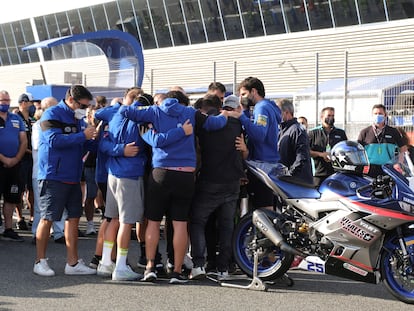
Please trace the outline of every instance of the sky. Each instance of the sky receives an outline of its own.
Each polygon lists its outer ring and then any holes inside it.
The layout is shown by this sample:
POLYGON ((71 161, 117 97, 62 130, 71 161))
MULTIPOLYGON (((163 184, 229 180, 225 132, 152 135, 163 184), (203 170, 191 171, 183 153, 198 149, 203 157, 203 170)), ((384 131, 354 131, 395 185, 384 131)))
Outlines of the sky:
POLYGON ((31 17, 38 16, 55 12, 69 10, 78 7, 83 7, 100 3, 104 2, 108 2, 111 0, 13 0, 7 2, 7 5, 3 5, 1 10, 2 14, 2 19, 0 23, 4 23, 18 20, 31 17))

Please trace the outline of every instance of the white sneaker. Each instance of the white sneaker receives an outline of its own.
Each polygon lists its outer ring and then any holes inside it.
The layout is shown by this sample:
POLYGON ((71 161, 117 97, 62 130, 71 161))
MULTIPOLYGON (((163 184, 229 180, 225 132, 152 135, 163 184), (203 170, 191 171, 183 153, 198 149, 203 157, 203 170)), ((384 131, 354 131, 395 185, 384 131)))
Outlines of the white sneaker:
POLYGON ((64 273, 67 275, 92 275, 97 273, 97 271, 87 266, 82 259, 79 259, 76 265, 74 266, 72 266, 66 263, 65 270, 64 268, 64 273))
POLYGON ((126 268, 121 269, 117 269, 115 268, 112 274, 112 280, 115 281, 130 281, 137 280, 143 277, 139 274, 135 272, 134 272, 130 266, 126 266, 126 268))
POLYGON ((115 268, 115 263, 113 262, 112 261, 110 265, 104 265, 103 266, 102 261, 100 261, 97 268, 97 275, 106 277, 110 277, 112 274, 115 268))
POLYGON ((96 233, 96 231, 93 223, 87 223, 87 228, 85 234, 88 235, 95 235, 96 233))
POLYGON ((48 264, 47 259, 40 259, 40 261, 39 262, 34 264, 33 273, 34 273, 41 276, 55 276, 55 272, 50 268, 48 264))
POLYGON ((192 259, 189 254, 186 254, 184 258, 183 264, 186 269, 191 270, 194 266, 192 260, 192 259))
POLYGON ((205 278, 206 274, 204 267, 195 267, 191 269, 191 272, 189 278, 192 280, 197 280, 205 278))

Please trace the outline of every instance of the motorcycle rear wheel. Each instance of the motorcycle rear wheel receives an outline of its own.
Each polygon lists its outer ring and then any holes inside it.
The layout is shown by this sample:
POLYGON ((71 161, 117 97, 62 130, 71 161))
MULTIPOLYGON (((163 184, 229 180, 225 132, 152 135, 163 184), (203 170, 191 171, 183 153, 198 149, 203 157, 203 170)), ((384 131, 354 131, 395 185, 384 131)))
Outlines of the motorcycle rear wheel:
POLYGON ((274 280, 282 277, 290 267, 294 257, 293 255, 282 251, 277 247, 258 230, 252 223, 252 214, 249 213, 242 218, 237 226, 236 226, 233 237, 233 252, 236 263, 242 271, 250 277, 253 277, 254 257, 254 251, 258 251, 258 277, 264 281, 274 280))
POLYGON ((411 268, 403 265, 403 261, 401 248, 397 237, 395 236, 387 240, 384 246, 384 250, 381 256, 381 274, 385 285, 392 295, 404 302, 410 304, 414 304, 414 236, 412 236, 405 238, 408 253, 410 256, 411 268))

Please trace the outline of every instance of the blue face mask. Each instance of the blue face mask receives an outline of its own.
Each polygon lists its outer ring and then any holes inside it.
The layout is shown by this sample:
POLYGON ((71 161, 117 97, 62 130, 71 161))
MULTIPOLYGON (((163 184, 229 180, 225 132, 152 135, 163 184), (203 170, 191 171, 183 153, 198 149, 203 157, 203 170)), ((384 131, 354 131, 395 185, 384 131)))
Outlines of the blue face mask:
POLYGON ((377 114, 379 115, 374 115, 373 119, 373 123, 376 124, 380 124, 384 122, 385 118, 385 116, 383 115, 377 114))
POLYGON ((10 107, 10 105, 1 104, 0 107, 0 112, 8 112, 8 111, 10 107))

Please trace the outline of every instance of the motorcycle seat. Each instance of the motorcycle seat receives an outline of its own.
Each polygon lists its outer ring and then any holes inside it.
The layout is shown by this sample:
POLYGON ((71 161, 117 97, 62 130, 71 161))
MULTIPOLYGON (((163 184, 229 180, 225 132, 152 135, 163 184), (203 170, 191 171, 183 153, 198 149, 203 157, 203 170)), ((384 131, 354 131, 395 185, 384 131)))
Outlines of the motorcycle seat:
POLYGON ((304 187, 314 189, 318 188, 312 183, 312 184, 307 183, 300 179, 294 176, 290 176, 286 175, 288 176, 278 176, 279 180, 291 183, 304 187))

